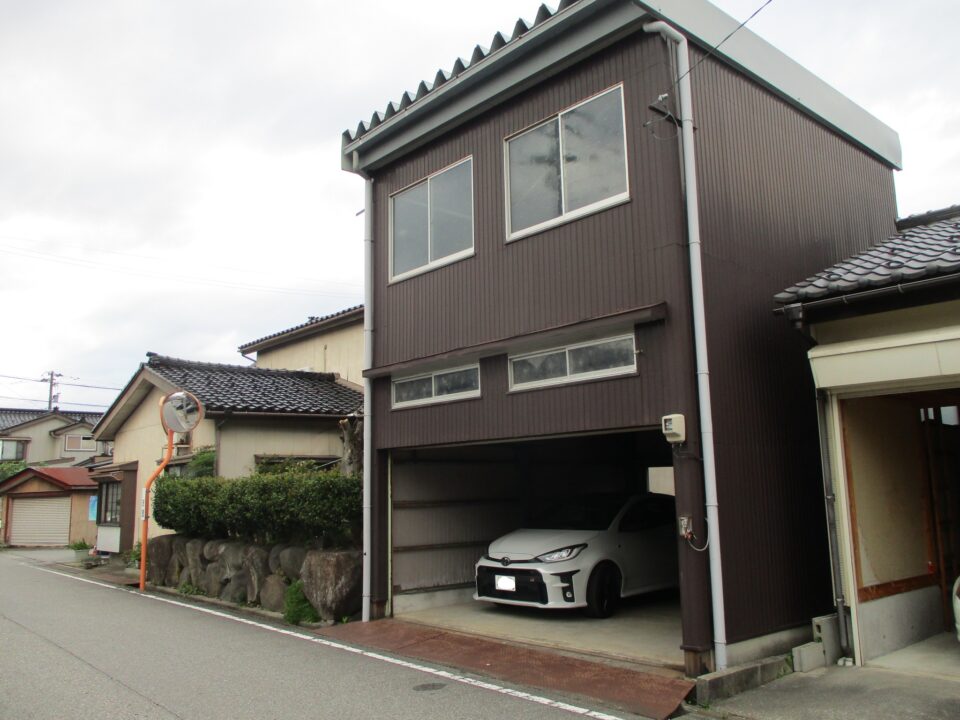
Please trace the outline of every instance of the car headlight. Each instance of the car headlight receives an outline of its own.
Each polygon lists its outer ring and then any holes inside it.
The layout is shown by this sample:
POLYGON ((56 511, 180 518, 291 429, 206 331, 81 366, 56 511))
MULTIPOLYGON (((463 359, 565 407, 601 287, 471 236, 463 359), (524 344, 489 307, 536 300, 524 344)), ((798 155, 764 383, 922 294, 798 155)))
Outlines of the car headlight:
POLYGON ((543 554, 535 558, 539 561, 549 563, 565 561, 576 557, 588 545, 584 544, 579 544, 558 549, 543 554))

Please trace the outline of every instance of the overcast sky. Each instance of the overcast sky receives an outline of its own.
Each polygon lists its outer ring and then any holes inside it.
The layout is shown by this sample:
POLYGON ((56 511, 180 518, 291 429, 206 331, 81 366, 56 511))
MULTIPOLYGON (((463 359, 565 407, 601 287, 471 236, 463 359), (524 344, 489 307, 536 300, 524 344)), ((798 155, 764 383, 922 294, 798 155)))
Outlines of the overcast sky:
MULTIPOLYGON (((0 303, 5 310, 0 345, 0 375, 36 379, 52 368, 64 374, 63 382, 121 387, 150 350, 191 359, 242 363, 237 345, 362 301, 362 181, 340 170, 340 133, 463 56, 501 29, 508 37, 518 16, 532 20, 539 4, 525 0, 366 2, 181 0, 0 0, 0 303)), ((901 133, 905 169, 896 176, 899 212, 904 215, 960 202, 960 96, 955 30, 960 24, 960 2, 916 0, 907 6, 892 0, 774 0, 748 26, 901 133)), ((47 391, 40 383, 0 377, 0 407, 37 407, 47 391)), ((107 405, 115 392, 63 386, 60 406, 107 405)), ((716 4, 741 21, 764 0, 720 0, 716 4)))

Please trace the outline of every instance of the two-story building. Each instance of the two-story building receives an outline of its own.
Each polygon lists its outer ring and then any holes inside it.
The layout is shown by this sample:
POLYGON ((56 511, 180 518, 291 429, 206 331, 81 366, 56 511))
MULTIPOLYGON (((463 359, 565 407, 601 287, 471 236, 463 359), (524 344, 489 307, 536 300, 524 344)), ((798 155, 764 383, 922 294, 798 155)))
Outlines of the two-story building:
POLYGON ((770 314, 769 297, 783 287, 893 232, 896 214, 892 171, 900 164, 899 140, 892 130, 719 10, 703 1, 564 0, 554 12, 543 5, 533 23, 519 21, 510 35, 501 34, 343 136, 342 167, 365 178, 367 451, 365 617, 373 618, 470 600, 475 562, 493 538, 522 525, 532 507, 548 498, 577 496, 600 489, 646 492, 649 478, 671 468, 679 532, 676 662, 691 675, 780 651, 809 637, 809 619, 831 609, 814 395, 799 336, 770 314), (686 442, 669 444, 660 430, 663 415, 684 416, 686 442))
POLYGON ((58 408, 48 410, 9 408, 0 408, 0 462, 13 462, 20 461, 32 466, 66 466, 80 464, 98 457, 108 455, 111 450, 109 444, 96 441, 92 435, 92 428, 103 414, 86 412, 62 411, 58 408))

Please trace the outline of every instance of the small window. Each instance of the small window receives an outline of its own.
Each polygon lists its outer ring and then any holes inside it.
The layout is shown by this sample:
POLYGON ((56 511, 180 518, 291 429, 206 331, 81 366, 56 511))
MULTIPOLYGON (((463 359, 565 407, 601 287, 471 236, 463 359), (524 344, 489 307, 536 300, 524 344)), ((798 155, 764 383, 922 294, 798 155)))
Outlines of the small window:
POLYGON ((67 435, 65 439, 65 449, 71 451, 96 451, 96 442, 92 435, 67 435))
POLYGON ((393 408, 403 407, 476 397, 480 395, 480 377, 478 365, 439 371, 414 377, 393 380, 393 408))
POLYGON ((116 482, 101 483, 99 504, 100 510, 100 524, 119 524, 120 518, 121 483, 116 482))
POLYGON ((25 451, 26 441, 18 440, 0 440, 0 461, 14 461, 23 460, 25 456, 25 451))
POLYGON ((626 144, 622 87, 617 86, 563 112, 555 117, 508 140, 506 146, 508 177, 508 239, 516 239, 605 208, 628 199, 626 144))
POLYGON ((398 280, 472 255, 474 246, 473 227, 472 158, 468 158, 431 176, 425 180, 394 195, 391 200, 391 280, 398 280))
POLYGON ((627 374, 636 371, 636 358, 634 338, 631 334, 521 355, 509 357, 510 389, 522 389, 627 374))

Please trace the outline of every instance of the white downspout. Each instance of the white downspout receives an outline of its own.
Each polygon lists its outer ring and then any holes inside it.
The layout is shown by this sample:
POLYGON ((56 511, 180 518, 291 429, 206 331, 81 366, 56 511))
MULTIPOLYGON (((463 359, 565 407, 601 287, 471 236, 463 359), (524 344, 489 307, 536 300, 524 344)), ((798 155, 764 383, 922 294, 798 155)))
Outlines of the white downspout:
POLYGON ((715 459, 707 346, 702 261, 692 108, 689 51, 687 38, 665 22, 657 21, 643 25, 646 33, 658 33, 667 40, 677 43, 676 54, 680 100, 681 140, 687 224, 697 382, 700 418, 710 567, 715 659, 716 669, 721 671, 727 667, 727 651, 715 459))
MULTIPOLYGON (((364 390, 363 405, 363 562, 362 589, 362 622, 370 621, 371 589, 372 535, 371 521, 372 513, 372 380, 365 376, 363 383, 364 390)), ((368 177, 365 181, 364 220, 364 293, 363 368, 368 371, 373 365, 373 259, 373 180, 368 177)))

